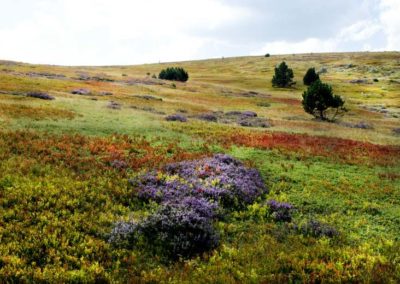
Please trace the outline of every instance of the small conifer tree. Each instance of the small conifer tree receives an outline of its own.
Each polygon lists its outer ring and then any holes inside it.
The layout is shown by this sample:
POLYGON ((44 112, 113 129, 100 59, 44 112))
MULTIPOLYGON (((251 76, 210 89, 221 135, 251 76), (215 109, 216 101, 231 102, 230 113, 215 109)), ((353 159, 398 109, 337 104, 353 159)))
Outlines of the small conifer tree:
POLYGON ((275 74, 273 77, 272 81, 272 85, 275 87, 287 87, 293 84, 293 76, 294 78, 293 70, 289 68, 287 64, 283 62, 277 67, 275 67, 275 74))
POLYGON ((309 68, 306 73, 303 79, 303 81, 304 85, 309 86, 313 83, 318 80, 320 80, 319 75, 316 73, 315 68, 309 68))
POLYGON ((343 99, 339 96, 334 94, 331 86, 323 83, 319 80, 316 80, 303 94, 303 99, 302 104, 305 111, 310 114, 322 120, 333 121, 337 115, 342 113, 346 111, 344 107, 344 103, 343 99), (327 117, 327 111, 331 109, 334 111, 330 118, 327 117))

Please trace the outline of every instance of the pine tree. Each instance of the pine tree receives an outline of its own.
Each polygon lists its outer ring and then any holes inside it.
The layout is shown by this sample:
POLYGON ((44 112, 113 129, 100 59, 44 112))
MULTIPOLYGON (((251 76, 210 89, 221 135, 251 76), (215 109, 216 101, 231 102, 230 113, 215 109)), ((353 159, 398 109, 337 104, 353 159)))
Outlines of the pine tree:
POLYGON ((343 99, 339 96, 334 94, 331 86, 323 83, 319 80, 316 80, 303 94, 303 99, 302 104, 304 109, 307 113, 311 114, 317 118, 324 120, 333 121, 338 114, 346 111, 347 110, 343 107, 344 103, 343 99), (331 118, 327 117, 327 109, 332 109, 335 111, 331 118))
POLYGON ((185 82, 188 80, 189 76, 187 72, 183 68, 179 67, 169 67, 167 68, 162 70, 159 74, 159 79, 169 80, 185 82))
POLYGON ((293 70, 289 68, 285 62, 283 62, 277 67, 275 67, 275 74, 273 77, 272 81, 272 85, 278 87, 286 87, 292 85, 293 81, 292 80, 294 76, 293 74, 293 70))
POLYGON ((306 73, 303 79, 303 81, 304 85, 309 86, 313 83, 318 80, 320 80, 319 75, 315 72, 315 68, 309 68, 306 73))

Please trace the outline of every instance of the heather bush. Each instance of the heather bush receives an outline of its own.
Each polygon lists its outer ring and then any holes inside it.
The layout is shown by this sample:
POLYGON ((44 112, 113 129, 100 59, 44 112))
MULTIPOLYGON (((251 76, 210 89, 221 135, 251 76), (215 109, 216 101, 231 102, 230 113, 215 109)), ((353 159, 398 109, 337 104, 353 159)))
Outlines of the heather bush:
POLYGON ((87 89, 81 88, 79 89, 75 89, 71 91, 72 94, 81 95, 90 95, 91 93, 91 91, 87 89))
POLYGON ((175 260, 179 258, 188 258, 208 251, 218 246, 219 242, 219 235, 213 225, 214 217, 215 219, 214 211, 217 206, 205 200, 204 199, 186 199, 181 203, 166 203, 159 208, 155 213, 145 218, 139 222, 116 222, 108 240, 113 245, 120 247, 131 248, 144 248, 160 256, 164 257, 168 260, 175 260))
POLYGON ((326 236, 324 237, 332 238, 339 235, 339 232, 333 227, 327 224, 321 222, 317 220, 311 219, 306 224, 302 225, 299 229, 301 233, 307 236, 317 237, 321 237, 326 236))
POLYGON ((252 111, 243 111, 241 115, 245 117, 256 117, 258 116, 257 113, 256 113, 252 111))
POLYGON ((128 166, 128 165, 125 161, 121 160, 113 160, 112 162, 111 160, 110 166, 113 168, 120 170, 126 169, 128 166))
POLYGON ((237 208, 243 208, 247 205, 253 203, 258 197, 267 192, 262 179, 258 171, 254 169, 248 169, 239 161, 227 155, 218 154, 211 158, 168 164, 160 171, 150 171, 130 180, 131 185, 138 199, 144 201, 154 201, 162 205, 160 209, 154 214, 138 223, 117 223, 112 232, 109 240, 113 243, 124 243, 126 240, 139 243, 141 238, 147 243, 149 249, 170 259, 175 259, 179 257, 188 257, 208 251, 218 245, 218 235, 213 225, 214 220, 222 217, 224 209, 229 210, 237 208))
POLYGON ((27 95, 27 97, 38 98, 38 99, 47 100, 52 100, 56 99, 52 96, 46 93, 42 92, 29 92, 27 95))
POLYGON ((241 208, 248 204, 253 203, 258 197, 267 192, 263 181, 258 171, 254 169, 247 168, 239 161, 227 155, 218 154, 213 157, 199 160, 189 161, 167 165, 161 172, 149 172, 130 180, 131 185, 133 186, 139 199, 146 201, 153 200, 159 202, 165 202, 183 198, 189 196, 201 197, 214 200, 224 205, 228 208, 241 208))
POLYGON ((206 121, 215 122, 219 121, 218 120, 218 118, 216 114, 210 113, 206 113, 204 114, 200 114, 198 117, 198 119, 206 121))
POLYGON ((270 200, 266 203, 269 207, 269 213, 271 214, 275 221, 280 222, 289 222, 293 219, 291 214, 294 208, 291 204, 283 202, 279 202, 275 200, 270 200))
POLYGON ((201 207, 196 206, 192 207, 187 204, 164 204, 155 214, 151 215, 140 224, 140 233, 144 238, 148 248, 158 254, 166 257, 169 259, 188 258, 208 251, 218 246, 219 242, 219 236, 213 225, 213 219, 208 217, 208 213, 204 211, 201 207))
POLYGON ((169 115, 166 117, 165 118, 166 121, 174 121, 183 122, 187 122, 187 120, 186 116, 179 114, 172 114, 174 115, 169 115))
POLYGON ((245 127, 256 127, 267 128, 271 127, 271 124, 265 119, 255 117, 243 116, 242 117, 238 119, 237 123, 242 126, 245 127))

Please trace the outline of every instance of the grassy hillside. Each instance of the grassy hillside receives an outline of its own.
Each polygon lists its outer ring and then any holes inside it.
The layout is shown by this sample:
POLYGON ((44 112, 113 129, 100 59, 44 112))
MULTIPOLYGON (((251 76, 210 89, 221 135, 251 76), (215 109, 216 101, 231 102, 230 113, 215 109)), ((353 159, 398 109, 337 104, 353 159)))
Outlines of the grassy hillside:
POLYGON ((0 61, 0 282, 34 281, 55 282, 215 282, 317 282, 321 281, 400 282, 400 52, 380 53, 316 54, 231 58, 175 63, 101 67, 69 67, 37 65, 0 61), (128 180, 139 173, 160 168, 170 163, 209 157, 216 153, 226 153, 259 170, 270 192, 247 207, 233 210, 214 223, 220 235, 220 244, 214 251, 193 258, 167 262, 158 254, 143 248, 128 249, 115 246, 107 240, 116 221, 142 218, 157 210, 157 203, 141 204, 134 196, 135 189, 128 185, 128 180), (301 97, 304 89, 301 79, 309 67, 326 70, 320 78, 333 86, 334 92, 344 98, 349 112, 335 123, 316 121, 302 110, 301 97), (285 89, 272 88, 271 81, 275 65, 284 60, 294 70, 296 86, 285 89), (158 80, 151 77, 167 66, 181 66, 189 72, 189 81, 185 83, 158 80), (268 199, 293 204, 291 222, 276 222, 267 204, 268 199), (270 127, 242 127, 232 111, 252 111, 270 127), (311 220, 337 232, 334 237, 306 233, 311 220), (165 116, 178 113, 188 119, 186 123, 165 121, 165 116), (30 92, 45 92, 56 99, 43 100, 26 95, 30 92), (214 121, 208 117, 211 113, 219 119, 214 121))

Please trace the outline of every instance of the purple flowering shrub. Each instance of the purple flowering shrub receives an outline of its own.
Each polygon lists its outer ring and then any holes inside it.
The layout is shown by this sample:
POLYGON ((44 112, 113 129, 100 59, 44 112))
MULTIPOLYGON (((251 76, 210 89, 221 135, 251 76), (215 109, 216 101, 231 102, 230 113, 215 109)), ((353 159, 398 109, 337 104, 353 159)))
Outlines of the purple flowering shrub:
POLYGON ((266 203, 269 207, 269 211, 270 213, 273 217, 275 221, 280 222, 291 222, 292 218, 292 217, 291 213, 294 208, 291 204, 283 202, 279 202, 275 200, 270 200, 266 203))
POLYGON ((140 231, 140 224, 132 221, 130 222, 124 222, 120 221, 115 223, 111 233, 110 234, 108 241, 111 243, 117 244, 120 246, 131 247, 133 243, 134 244, 137 243, 138 232, 140 231))
POLYGON ((315 237, 321 237, 326 236, 324 237, 332 238, 339 235, 339 232, 333 227, 327 224, 321 222, 317 220, 311 219, 305 224, 299 228, 300 231, 303 235, 315 237))
POLYGON ((230 209, 242 208, 249 204, 253 203, 258 197, 267 192, 263 181, 259 173, 256 169, 251 169, 247 168, 239 161, 227 155, 218 154, 213 157, 199 160, 170 164, 168 165, 160 172, 152 171, 138 177, 130 180, 131 185, 135 188, 136 192, 138 198, 144 201, 148 201, 152 200, 161 203, 176 200, 180 200, 188 196, 213 200, 230 209))
POLYGON ((121 160, 116 160, 118 159, 111 161, 110 164, 111 167, 116 169, 118 170, 122 170, 127 168, 128 166, 128 165, 125 161, 121 160))
POLYGON ((183 122, 187 122, 187 120, 186 116, 179 114, 171 114, 173 115, 169 115, 165 117, 165 120, 168 121, 174 121, 183 122))
POLYGON ((185 258, 194 256, 210 250, 218 246, 219 242, 219 235, 213 225, 213 219, 208 217, 208 213, 204 210, 198 210, 198 207, 191 207, 184 204, 165 204, 154 214, 145 219, 140 225, 141 235, 148 241, 149 247, 156 252, 170 259, 178 259, 180 256, 185 258))
POLYGON ((181 257, 186 258, 194 256, 210 250, 218 246, 219 242, 219 235, 213 225, 213 206, 206 202, 204 203, 205 207, 200 206, 203 201, 197 202, 194 200, 186 200, 187 204, 169 203, 162 205, 156 212, 140 222, 120 222, 116 223, 109 237, 109 242, 129 248, 136 248, 143 247, 157 254, 173 260, 179 259, 181 257), (193 206, 189 205, 193 202, 193 206))
POLYGON ((42 92, 29 92, 27 95, 27 97, 38 98, 38 99, 47 100, 52 100, 56 99, 52 96, 46 93, 42 92))
POLYGON ((154 201, 160 204, 160 209, 139 223, 117 223, 111 234, 109 241, 116 244, 129 242, 132 247, 139 245, 143 239, 146 247, 171 259, 182 257, 190 257, 210 250, 218 246, 219 240, 218 234, 213 225, 214 221, 222 217, 224 209, 228 210, 242 208, 251 203, 267 191, 261 176, 257 170, 247 168, 239 161, 227 155, 219 154, 209 158, 166 165, 161 171, 151 171, 133 178, 129 181, 138 199, 145 202, 154 201))

